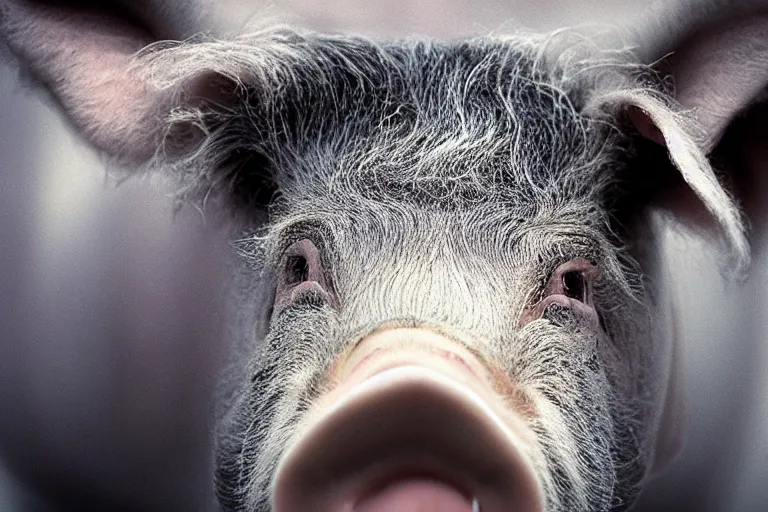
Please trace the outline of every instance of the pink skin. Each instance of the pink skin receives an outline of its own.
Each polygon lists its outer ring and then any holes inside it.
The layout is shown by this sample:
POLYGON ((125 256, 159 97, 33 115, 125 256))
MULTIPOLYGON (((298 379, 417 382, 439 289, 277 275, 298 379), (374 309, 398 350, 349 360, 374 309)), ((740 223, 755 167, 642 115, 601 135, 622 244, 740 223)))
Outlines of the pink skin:
POLYGON ((510 502, 529 512, 541 510, 541 491, 527 454, 528 447, 534 444, 533 435, 522 421, 520 411, 510 410, 492 384, 498 377, 466 348, 440 334, 425 329, 391 328, 368 335, 356 343, 334 368, 334 388, 316 401, 301 429, 301 433, 278 469, 275 508, 276 512, 380 512, 394 510, 406 512, 429 512, 434 510, 468 512, 472 511, 472 499, 476 496, 484 512, 502 512, 510 502), (475 439, 471 446, 461 439, 475 439), (438 423, 442 427, 438 433, 434 429, 438 423))
POLYGON ((480 381, 489 382, 489 376, 482 363, 475 358, 469 351, 457 345, 446 345, 438 335, 414 334, 414 342, 405 347, 394 347, 386 342, 387 332, 367 337, 355 346, 342 366, 338 379, 342 383, 328 397, 344 392, 369 377, 384 370, 402 365, 412 361, 424 361, 424 357, 436 359, 432 356, 438 356, 438 360, 449 363, 452 376, 466 383, 480 381))
POLYGON ((389 512, 393 511, 404 512, 469 512, 472 506, 471 499, 463 495, 450 486, 438 481, 424 478, 414 478, 406 481, 386 486, 371 497, 360 501, 355 508, 355 512, 389 512), (418 500, 413 499, 418 496, 418 500))

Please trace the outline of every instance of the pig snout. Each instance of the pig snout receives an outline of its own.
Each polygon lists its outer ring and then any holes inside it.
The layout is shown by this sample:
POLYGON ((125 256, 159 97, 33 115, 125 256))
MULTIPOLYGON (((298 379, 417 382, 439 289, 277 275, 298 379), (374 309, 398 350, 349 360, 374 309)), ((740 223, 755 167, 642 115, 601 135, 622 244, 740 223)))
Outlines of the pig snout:
POLYGON ((373 334, 363 339, 334 365, 333 388, 320 399, 277 468, 273 491, 273 511, 278 512, 412 512, 421 511, 470 512, 476 510, 487 512, 534 512, 543 510, 542 490, 526 450, 534 437, 524 424, 519 411, 510 410, 493 381, 496 377, 472 352, 446 337, 426 329, 395 328, 373 334))

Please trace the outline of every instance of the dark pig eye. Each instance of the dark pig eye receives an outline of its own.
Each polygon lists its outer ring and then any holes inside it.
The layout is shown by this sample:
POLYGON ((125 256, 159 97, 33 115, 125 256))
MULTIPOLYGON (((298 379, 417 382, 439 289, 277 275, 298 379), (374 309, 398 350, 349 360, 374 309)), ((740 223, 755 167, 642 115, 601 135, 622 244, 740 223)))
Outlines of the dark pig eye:
POLYGON ((319 250, 311 240, 303 239, 292 244, 285 252, 278 270, 278 280, 275 301, 275 311, 281 310, 291 303, 309 300, 332 302, 329 283, 324 270, 319 250))
POLYGON ((520 319, 520 327, 532 321, 546 316, 546 310, 556 311, 556 309, 565 310, 577 313, 583 318, 588 318, 597 325, 598 315, 595 309, 593 294, 593 284, 600 272, 594 264, 583 258, 575 258, 558 266, 551 275, 547 285, 540 296, 538 302, 529 305, 523 312, 520 319))
POLYGON ((544 297, 555 295, 562 296, 578 301, 591 307, 593 302, 592 293, 592 285, 599 273, 596 266, 584 258, 576 258, 558 266, 552 275, 545 291, 544 297))
POLYGON ((587 302, 586 291, 586 283, 584 274, 580 271, 572 270, 563 273, 561 278, 562 284, 562 290, 564 295, 570 298, 578 300, 582 302, 587 302))
POLYGON ((310 272, 310 266, 306 257, 302 255, 291 255, 286 258, 285 273, 286 284, 293 285, 301 283, 309 280, 310 272))

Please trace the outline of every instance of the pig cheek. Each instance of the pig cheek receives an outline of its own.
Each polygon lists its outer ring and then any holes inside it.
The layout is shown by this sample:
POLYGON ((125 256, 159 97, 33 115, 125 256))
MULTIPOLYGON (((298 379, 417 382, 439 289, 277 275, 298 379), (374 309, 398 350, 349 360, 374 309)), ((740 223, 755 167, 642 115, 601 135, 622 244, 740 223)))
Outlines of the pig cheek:
MULTIPOLYGON (((281 377, 284 381, 279 392, 297 396, 296 412, 302 413, 334 384, 328 380, 328 368, 336 358, 336 346, 332 341, 338 338, 338 318, 335 310, 324 300, 324 296, 311 292, 299 301, 290 303, 287 307, 274 312, 268 336, 265 340, 264 351, 256 358, 254 367, 258 369, 264 366, 281 368, 281 377)), ((259 373, 253 373, 253 379, 263 380, 259 373)))
POLYGON ((528 421, 534 420, 539 414, 535 402, 513 378, 511 378, 509 372, 497 364, 489 364, 488 371, 491 386, 498 396, 502 397, 507 408, 528 421))

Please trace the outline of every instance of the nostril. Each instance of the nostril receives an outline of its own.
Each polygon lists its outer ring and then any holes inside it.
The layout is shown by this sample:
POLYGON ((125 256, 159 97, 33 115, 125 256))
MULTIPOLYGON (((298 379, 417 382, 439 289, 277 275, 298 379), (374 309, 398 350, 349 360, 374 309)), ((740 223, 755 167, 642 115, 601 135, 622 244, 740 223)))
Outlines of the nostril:
POLYGON ((388 512, 418 510, 438 510, 442 512, 470 512, 472 506, 468 498, 457 489, 450 485, 440 481, 427 478, 406 478, 402 480, 393 482, 367 496, 354 507, 354 512, 388 512))

